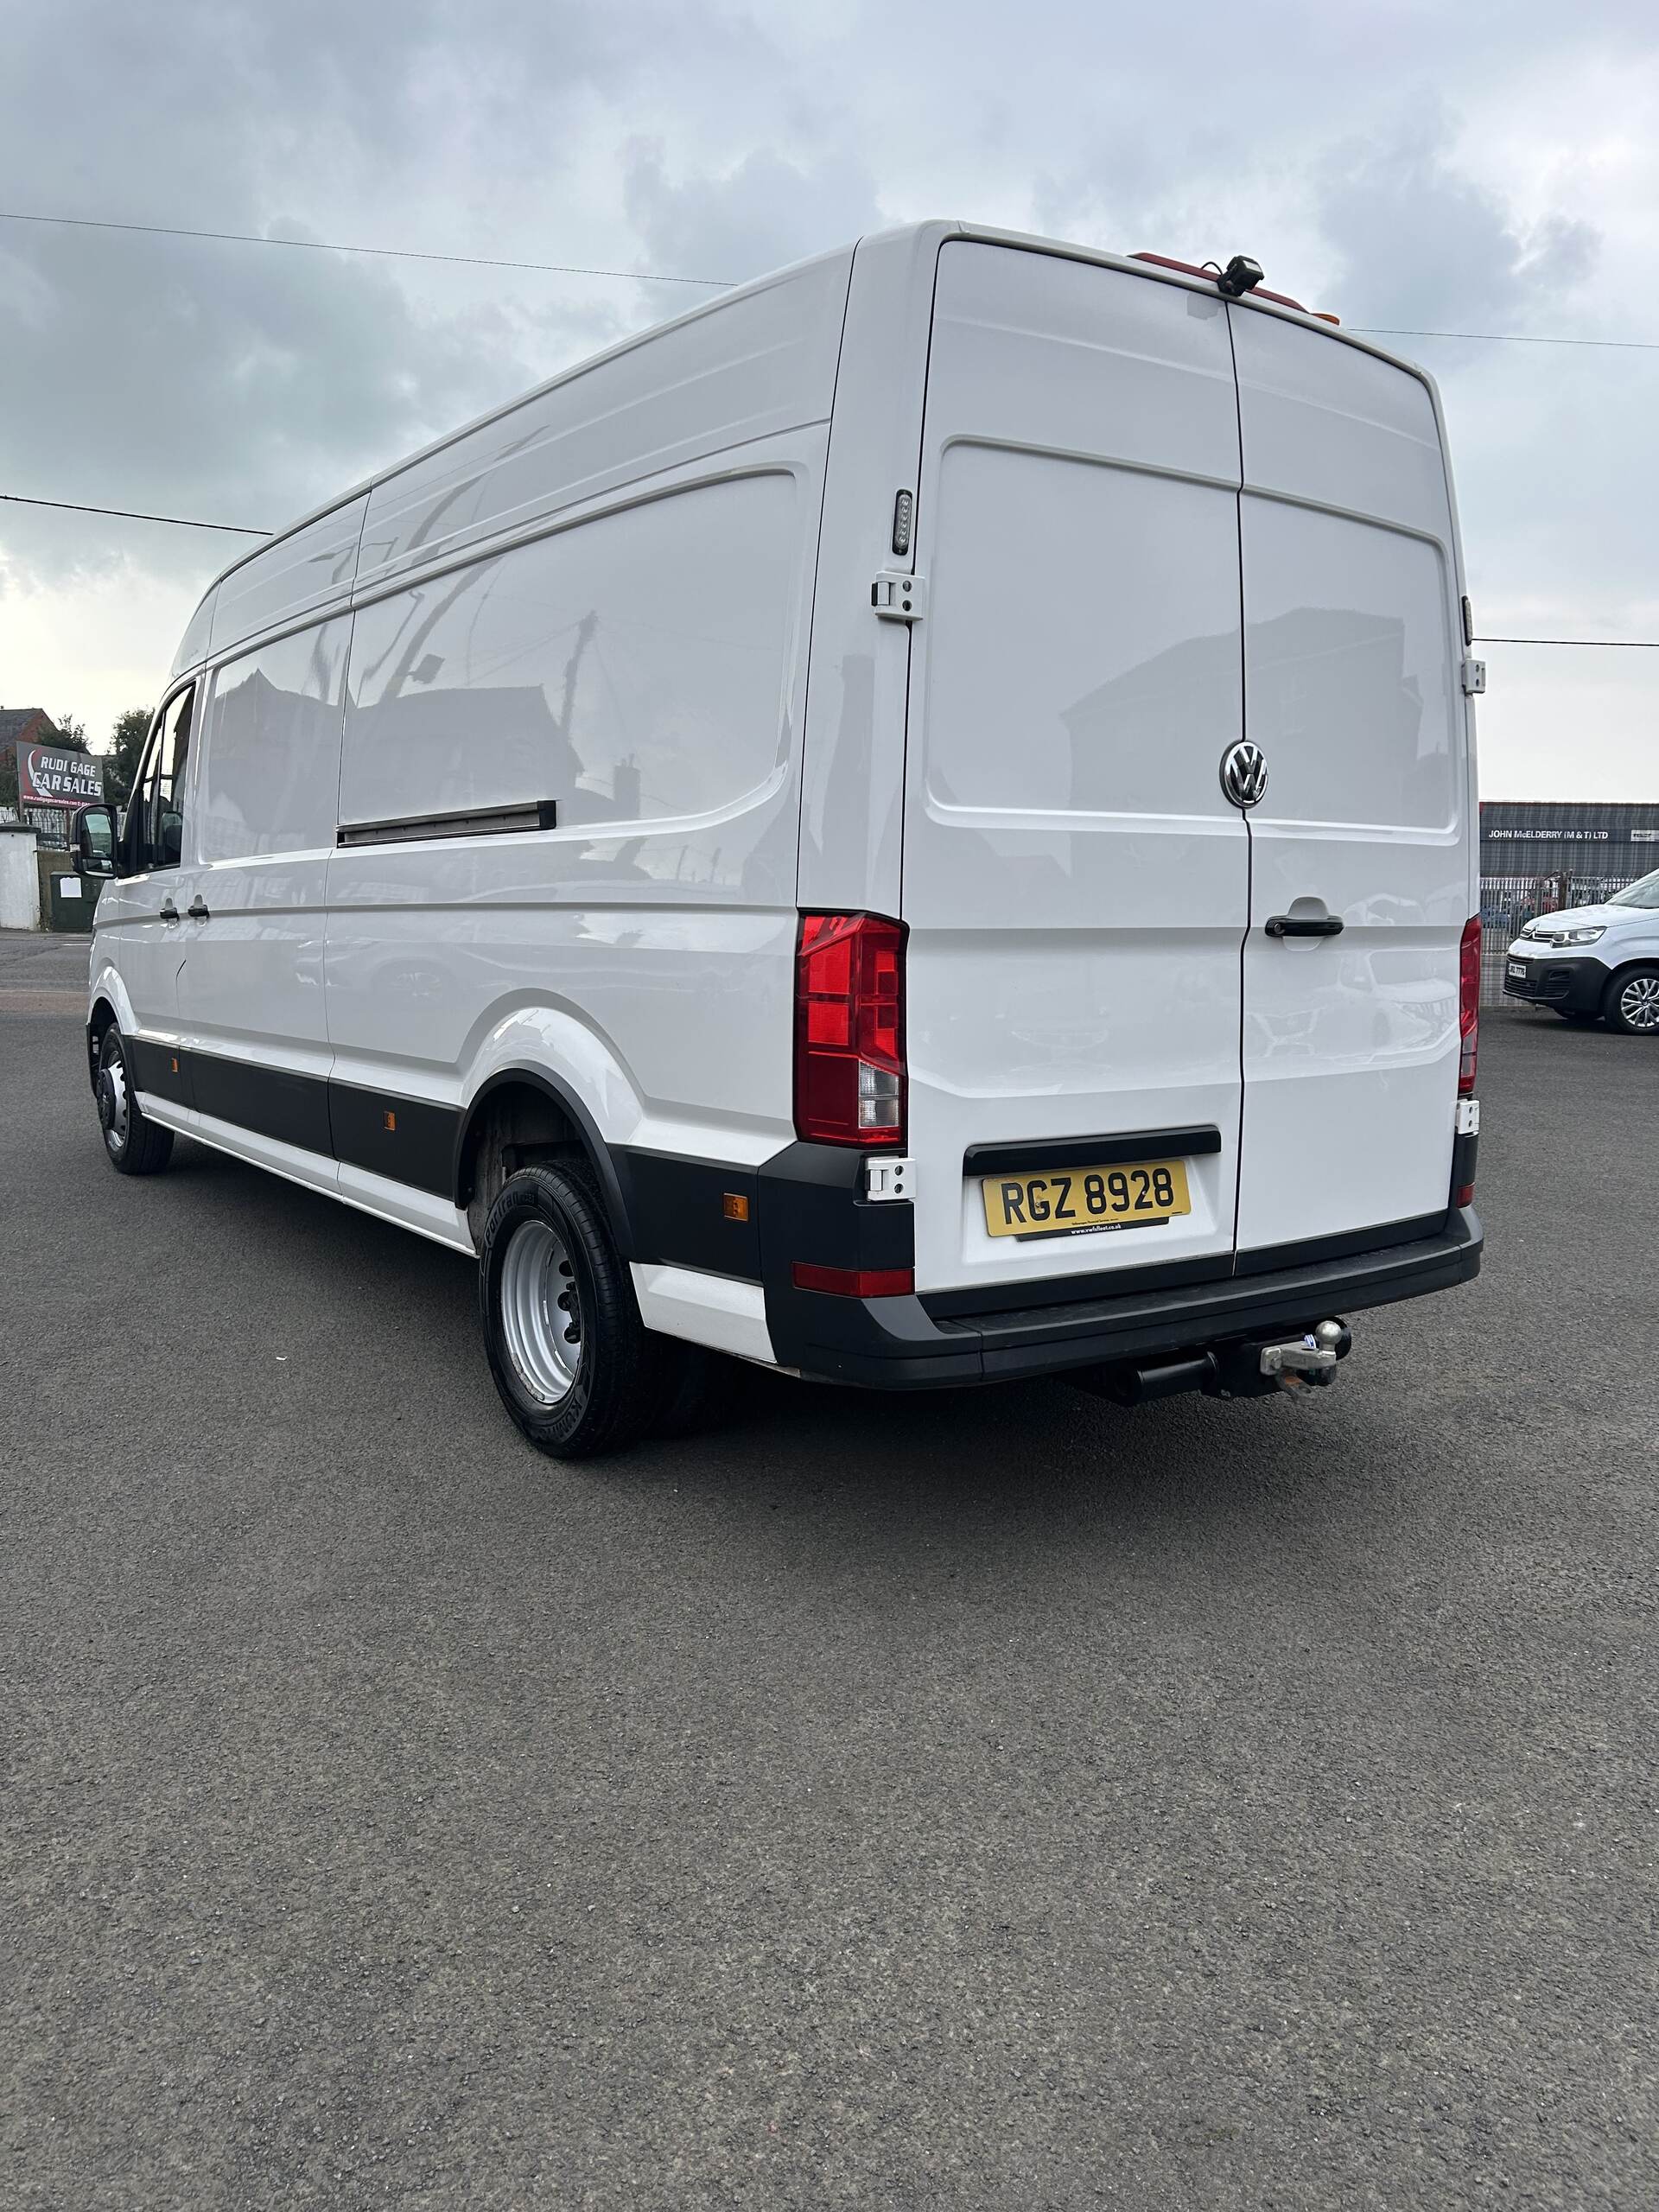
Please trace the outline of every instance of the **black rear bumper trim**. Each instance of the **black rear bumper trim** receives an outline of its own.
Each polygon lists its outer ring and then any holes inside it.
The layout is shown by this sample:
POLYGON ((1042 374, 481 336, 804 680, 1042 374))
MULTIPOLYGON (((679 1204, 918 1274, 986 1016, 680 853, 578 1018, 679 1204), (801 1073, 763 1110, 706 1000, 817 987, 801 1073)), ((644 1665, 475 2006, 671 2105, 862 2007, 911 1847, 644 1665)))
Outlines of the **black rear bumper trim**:
POLYGON ((1477 1214, 1470 1208, 1453 1211, 1438 1233, 1371 1250, 1284 1267, 1275 1271, 1058 1305, 936 1319, 918 1297, 855 1300, 794 1293, 792 1363, 810 1376, 875 1388, 907 1389, 1033 1376, 1154 1354, 1185 1353, 1267 1332, 1294 1333, 1319 1320, 1450 1288, 1478 1274, 1484 1233, 1477 1214))

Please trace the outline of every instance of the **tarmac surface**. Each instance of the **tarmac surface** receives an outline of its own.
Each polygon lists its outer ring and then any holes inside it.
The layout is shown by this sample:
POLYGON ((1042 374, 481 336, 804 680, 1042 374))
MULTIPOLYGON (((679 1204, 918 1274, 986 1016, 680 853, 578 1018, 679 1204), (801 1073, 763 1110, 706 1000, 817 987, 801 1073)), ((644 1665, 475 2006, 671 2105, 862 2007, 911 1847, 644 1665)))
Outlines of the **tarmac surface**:
POLYGON ((1522 1013, 1487 1016, 1481 1052, 1486 1270, 1471 1287, 1365 1316, 1338 1387, 1310 1401, 1114 1408, 1054 1382, 917 1400, 835 1393, 755 1374, 720 1432, 581 1469, 540 1460, 500 1413, 477 1339, 471 1268, 441 1249, 185 1142, 161 1178, 118 1179, 102 1157, 78 1027, 85 941, 0 938, 0 1207, 9 1280, 0 1377, 0 2204, 35 2208, 404 2207, 1320 2208, 1649 2206, 1659 2201, 1655 1683, 1659 1047, 1522 1013))

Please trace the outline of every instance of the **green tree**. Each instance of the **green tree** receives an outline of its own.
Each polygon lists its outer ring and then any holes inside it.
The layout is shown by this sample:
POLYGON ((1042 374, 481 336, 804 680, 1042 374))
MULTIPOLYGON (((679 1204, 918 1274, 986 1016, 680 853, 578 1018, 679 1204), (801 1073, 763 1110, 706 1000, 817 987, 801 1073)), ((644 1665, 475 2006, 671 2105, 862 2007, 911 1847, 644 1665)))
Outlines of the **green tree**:
POLYGON ((123 807, 130 797, 137 770, 143 743, 153 718, 153 709, 136 709, 124 711, 114 721, 111 749, 105 758, 105 781, 106 795, 111 804, 123 807))
POLYGON ((70 713, 57 716, 55 721, 56 738, 47 741, 57 744, 59 748, 86 753, 91 750, 86 736, 84 724, 70 713))

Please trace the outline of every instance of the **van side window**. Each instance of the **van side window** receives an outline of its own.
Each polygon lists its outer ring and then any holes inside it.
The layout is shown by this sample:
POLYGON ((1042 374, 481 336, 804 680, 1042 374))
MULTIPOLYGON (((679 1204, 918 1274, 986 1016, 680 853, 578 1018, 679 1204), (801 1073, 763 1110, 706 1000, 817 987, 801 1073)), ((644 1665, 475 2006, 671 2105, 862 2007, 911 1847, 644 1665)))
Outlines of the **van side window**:
POLYGON ((197 855, 205 862, 334 848, 336 827, 342 697, 350 619, 341 617, 300 632, 226 664, 218 670, 203 710, 202 749, 194 798, 197 855))
POLYGON ((179 865, 182 854, 184 802, 195 688, 191 684, 168 703, 152 734, 130 801, 123 845, 128 873, 141 873, 179 865))
POLYGON ((340 822, 350 824, 555 802, 559 826, 652 823, 734 805, 762 788, 786 759, 785 663, 802 552, 794 479, 782 471, 694 487, 561 530, 359 607, 355 617, 340 791, 340 822))

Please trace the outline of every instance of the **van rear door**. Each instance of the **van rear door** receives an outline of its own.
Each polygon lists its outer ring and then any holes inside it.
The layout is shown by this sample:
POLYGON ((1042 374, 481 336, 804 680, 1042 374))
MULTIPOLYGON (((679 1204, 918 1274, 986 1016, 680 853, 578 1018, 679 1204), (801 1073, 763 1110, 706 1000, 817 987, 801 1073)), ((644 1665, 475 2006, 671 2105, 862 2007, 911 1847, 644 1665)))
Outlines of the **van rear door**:
POLYGON ((1364 351, 1256 308, 1231 309, 1245 476, 1241 506, 1247 735, 1265 758, 1267 789, 1249 816, 1252 848, 1251 927, 1244 955, 1244 1116, 1237 1232, 1240 1270, 1255 1253, 1445 1213, 1448 1202, 1459 1051, 1459 946, 1471 906, 1469 759, 1461 680, 1461 620, 1448 482, 1433 398, 1420 378, 1364 351))
POLYGON ((1238 420, 1225 305, 1217 296, 1034 251, 953 240, 939 252, 917 511, 917 569, 927 586, 926 612, 912 633, 901 915, 908 925, 907 1033, 917 1287, 1016 1301, 1037 1278, 1084 1292, 1077 1278, 1157 1268, 1213 1275, 1231 1263, 1240 1115, 1241 953, 1249 912, 1247 824, 1219 787, 1221 755, 1242 736, 1238 420), (993 1235, 981 1188, 1052 1168, 1059 1175, 993 1235))

